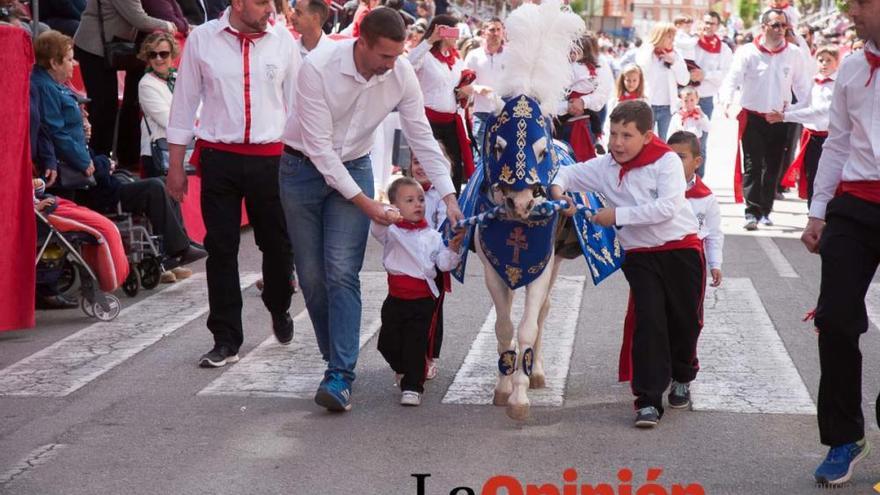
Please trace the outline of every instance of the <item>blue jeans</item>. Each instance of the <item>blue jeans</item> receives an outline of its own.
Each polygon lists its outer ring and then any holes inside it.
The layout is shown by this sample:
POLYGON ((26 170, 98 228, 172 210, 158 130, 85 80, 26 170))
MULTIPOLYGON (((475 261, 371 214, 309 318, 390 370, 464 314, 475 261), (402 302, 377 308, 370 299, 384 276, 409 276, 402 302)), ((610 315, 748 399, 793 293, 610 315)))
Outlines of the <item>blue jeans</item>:
MULTIPOLYGON (((714 109, 714 102, 712 96, 699 98, 699 106, 705 115, 711 120, 714 109)), ((707 161, 707 147, 708 133, 704 132, 701 138, 701 150, 703 158, 703 164, 698 168, 696 172, 700 177, 704 176, 707 161)))
POLYGON ((661 140, 666 141, 669 126, 671 119, 671 110, 669 105, 651 105, 657 130, 657 135, 661 140))
POLYGON ((477 148, 478 151, 482 152, 484 138, 487 131, 487 121, 490 115, 490 112, 475 112, 473 115, 473 133, 477 148))
MULTIPOLYGON (((369 219, 360 209, 329 186, 310 160, 285 153, 281 157, 279 173, 280 192, 291 242, 295 249, 295 261, 297 274, 322 357, 329 364, 324 376, 339 375, 350 385, 355 379, 355 368, 359 352, 361 301, 359 273, 363 264, 370 223, 369 219)), ((372 198, 374 191, 371 163, 368 155, 345 163, 346 168, 366 196, 372 198)))

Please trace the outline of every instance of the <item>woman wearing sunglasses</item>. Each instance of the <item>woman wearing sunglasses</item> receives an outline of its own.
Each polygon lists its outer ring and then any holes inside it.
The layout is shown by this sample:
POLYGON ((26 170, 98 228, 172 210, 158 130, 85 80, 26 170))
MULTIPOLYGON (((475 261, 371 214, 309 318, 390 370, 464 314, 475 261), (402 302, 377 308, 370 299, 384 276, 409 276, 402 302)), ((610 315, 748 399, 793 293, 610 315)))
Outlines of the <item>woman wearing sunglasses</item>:
MULTIPOLYGON (((163 156, 153 156, 153 148, 157 148, 154 144, 165 139, 176 75, 176 70, 172 64, 179 54, 179 47, 173 36, 164 32, 156 32, 149 35, 142 44, 139 56, 147 65, 146 72, 139 82, 138 89, 139 101, 143 115, 141 126, 141 160, 143 177, 160 177, 165 175, 167 164, 163 156)), ((159 148, 168 149, 160 144, 159 148)))

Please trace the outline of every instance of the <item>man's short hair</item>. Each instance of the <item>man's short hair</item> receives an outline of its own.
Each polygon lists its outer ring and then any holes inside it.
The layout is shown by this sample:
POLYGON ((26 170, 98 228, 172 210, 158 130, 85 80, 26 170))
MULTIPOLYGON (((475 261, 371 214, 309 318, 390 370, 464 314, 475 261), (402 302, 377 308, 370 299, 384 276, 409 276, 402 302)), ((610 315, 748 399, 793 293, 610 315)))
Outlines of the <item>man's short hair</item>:
POLYGON ((398 191, 403 187, 410 186, 422 189, 422 186, 414 179, 410 177, 401 177, 392 182, 387 191, 388 198, 391 203, 395 203, 396 201, 398 191))
POLYGON ((835 60, 839 60, 839 56, 840 52, 838 47, 834 45, 826 45, 818 48, 815 54, 816 58, 820 55, 825 54, 831 57, 835 60))
POLYGON ((610 116, 610 121, 612 124, 619 123, 625 125, 631 122, 635 123, 637 130, 644 134, 653 128, 654 122, 654 117, 651 107, 646 102, 637 100, 623 101, 615 107, 610 116))
POLYGON ((705 12, 704 16, 710 16, 712 17, 718 22, 719 26, 723 24, 723 21, 720 14, 714 11, 709 11, 705 12))
POLYGON ((771 14, 776 14, 784 18, 786 25, 790 23, 789 19, 787 15, 783 10, 779 9, 774 9, 770 8, 761 15, 761 24, 763 25, 768 23, 771 14))
POLYGON ((305 6, 307 11, 311 14, 318 16, 322 25, 326 22, 329 17, 330 13, 328 3, 324 0, 307 0, 305 6))
POLYGON ((498 17, 492 17, 483 23, 483 27, 485 28, 486 27, 490 24, 498 23, 503 25, 503 21, 498 17))
POLYGON ((385 7, 378 7, 369 12, 364 18, 360 25, 360 37, 364 38, 370 46, 380 38, 387 38, 396 42, 401 42, 405 41, 406 35, 406 26, 400 13, 395 10, 385 7))
POLYGON ((693 157, 702 156, 700 140, 695 134, 687 131, 678 131, 671 135, 667 140, 667 144, 670 145, 684 144, 688 146, 690 152, 693 157))

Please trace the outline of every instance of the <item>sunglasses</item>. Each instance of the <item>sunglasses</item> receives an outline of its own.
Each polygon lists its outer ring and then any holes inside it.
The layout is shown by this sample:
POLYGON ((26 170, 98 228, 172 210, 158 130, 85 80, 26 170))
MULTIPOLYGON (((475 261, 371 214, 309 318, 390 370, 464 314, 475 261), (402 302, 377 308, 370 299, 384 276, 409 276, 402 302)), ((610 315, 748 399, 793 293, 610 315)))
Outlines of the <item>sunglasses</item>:
POLYGON ((147 58, 150 60, 157 58, 166 59, 170 56, 170 51, 158 51, 160 52, 152 51, 148 51, 147 54, 147 58))
POLYGON ((767 24, 765 25, 773 29, 783 29, 788 27, 789 26, 785 23, 780 22, 776 22, 771 24, 767 24))

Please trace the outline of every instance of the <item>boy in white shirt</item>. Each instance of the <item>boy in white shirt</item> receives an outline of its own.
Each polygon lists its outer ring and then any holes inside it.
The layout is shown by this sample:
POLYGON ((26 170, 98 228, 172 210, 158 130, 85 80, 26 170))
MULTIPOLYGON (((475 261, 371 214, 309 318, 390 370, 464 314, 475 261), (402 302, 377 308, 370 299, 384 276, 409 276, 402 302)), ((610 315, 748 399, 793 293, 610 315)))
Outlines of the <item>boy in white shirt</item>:
MULTIPOLYGON (((700 315, 705 281, 705 269, 697 221, 685 197, 686 184, 681 160, 665 143, 653 134, 653 112, 647 102, 627 101, 618 105, 611 114, 610 153, 591 160, 560 169, 551 186, 551 197, 564 200, 564 191, 594 191, 605 195, 612 207, 600 209, 591 220, 602 226, 619 226, 618 238, 626 253, 623 270, 630 286, 635 318, 632 334, 624 333, 624 348, 631 336, 631 352, 622 352, 623 364, 632 367, 632 389, 636 397, 636 427, 651 428, 657 425, 663 412, 663 395, 672 379, 669 403, 672 408, 687 408, 690 404, 689 383, 695 378, 698 370, 696 346, 702 324, 700 315)), ((575 209, 570 203, 564 214, 572 215, 575 209)))
POLYGON ((406 406, 418 406, 421 402, 427 366, 426 359, 431 355, 437 299, 441 294, 435 282, 437 271, 449 271, 456 267, 460 261, 458 250, 461 240, 461 235, 452 239, 448 248, 444 245, 440 232, 429 227, 425 215, 425 196, 421 185, 412 178, 396 179, 389 187, 388 195, 392 205, 388 214, 395 222, 388 227, 373 221, 370 232, 383 246, 383 264, 388 274, 389 293, 382 307, 378 349, 398 376, 402 395, 399 403, 406 406))
POLYGON ((671 135, 681 131, 687 131, 697 136, 701 136, 708 132, 710 128, 710 121, 699 106, 699 94, 695 88, 689 86, 679 90, 679 95, 681 103, 681 108, 671 118, 667 140, 671 135))

